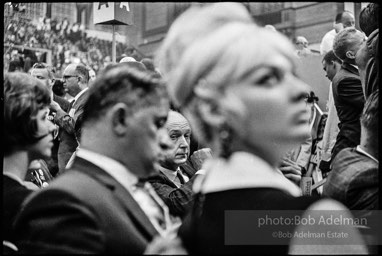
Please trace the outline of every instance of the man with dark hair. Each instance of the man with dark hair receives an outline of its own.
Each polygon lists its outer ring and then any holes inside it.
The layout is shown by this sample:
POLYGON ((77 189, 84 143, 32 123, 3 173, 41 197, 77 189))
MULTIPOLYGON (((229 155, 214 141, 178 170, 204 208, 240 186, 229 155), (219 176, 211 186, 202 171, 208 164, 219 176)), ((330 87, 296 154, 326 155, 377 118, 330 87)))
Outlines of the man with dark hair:
POLYGON ((16 220, 15 229, 20 240, 18 244, 21 253, 31 253, 104 254, 143 254, 148 243, 158 234, 165 237, 175 231, 174 222, 169 214, 168 209, 149 184, 143 180, 157 172, 159 155, 165 145, 158 139, 162 136, 168 136, 163 127, 166 121, 169 105, 166 88, 160 80, 154 78, 145 72, 130 68, 122 63, 110 67, 97 78, 88 92, 89 96, 83 108, 82 134, 79 148, 73 164, 68 171, 59 176, 51 185, 30 197, 16 220))
POLYGON ((333 78, 333 96, 340 123, 339 126, 340 129, 334 146, 332 152, 332 161, 339 151, 347 147, 353 147, 359 144, 360 138, 360 123, 359 119, 361 115, 364 104, 364 96, 360 78, 358 68, 355 64, 355 57, 365 39, 363 33, 353 28, 347 28, 340 32, 335 38, 333 46, 333 50, 336 56, 342 60, 342 64, 341 68, 333 78))
POLYGON ((330 80, 329 91, 329 97, 327 105, 327 109, 328 115, 324 130, 322 142, 321 157, 319 168, 324 172, 330 171, 330 166, 331 152, 336 141, 336 138, 339 130, 338 125, 339 121, 337 111, 334 103, 332 87, 332 81, 337 73, 341 68, 342 61, 334 54, 333 50, 330 50, 323 58, 322 63, 323 69, 326 73, 326 77, 330 80))
POLYGON ((380 12, 378 3, 370 3, 363 9, 362 9, 359 15, 359 23, 360 29, 364 32, 367 37, 375 30, 379 28, 379 12, 380 12))
POLYGON ((323 194, 333 198, 343 203, 351 210, 378 210, 378 195, 379 187, 378 178, 379 172, 378 168, 379 160, 378 154, 379 132, 378 122, 379 118, 379 112, 378 108, 379 104, 379 91, 372 94, 366 102, 361 118, 361 135, 360 144, 354 148, 347 148, 341 151, 333 162, 333 167, 327 181, 324 185, 324 189, 323 194))
POLYGON ((320 51, 321 55, 324 55, 329 51, 333 49, 333 41, 335 36, 341 31, 345 28, 350 27, 355 27, 355 20, 354 16, 351 12, 347 11, 343 11, 345 12, 338 13, 335 18, 334 24, 333 25, 333 29, 326 33, 322 39, 320 46, 320 51))
POLYGON ((67 163, 77 147, 80 135, 83 110, 84 104, 87 97, 87 93, 89 78, 89 73, 85 65, 79 64, 69 64, 64 71, 63 75, 65 91, 75 99, 70 104, 69 112, 65 112, 58 104, 50 104, 56 113, 54 120, 56 124, 60 127, 59 138, 60 142, 58 152, 58 160, 59 174, 63 173, 67 163))

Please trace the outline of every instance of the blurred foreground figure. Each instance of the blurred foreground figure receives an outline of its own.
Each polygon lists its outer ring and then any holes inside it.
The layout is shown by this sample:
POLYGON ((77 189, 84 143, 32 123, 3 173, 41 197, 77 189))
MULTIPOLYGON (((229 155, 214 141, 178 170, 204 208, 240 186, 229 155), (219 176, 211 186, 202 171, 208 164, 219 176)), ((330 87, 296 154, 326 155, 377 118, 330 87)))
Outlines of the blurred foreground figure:
POLYGON ((169 104, 163 84, 146 73, 130 68, 122 63, 107 68, 95 81, 89 92, 89 97, 84 105, 81 142, 72 167, 57 178, 47 187, 28 199, 16 222, 16 231, 19 239, 20 251, 24 253, 80 253, 103 254, 142 254, 148 244, 155 235, 165 236, 171 235, 175 227, 167 208, 150 185, 143 180, 156 173, 158 166, 158 155, 162 151, 158 135, 169 136, 163 128, 169 108, 169 104))
POLYGON ((310 88, 295 76, 296 64, 296 57, 292 43, 280 33, 259 27, 245 18, 249 15, 242 5, 234 3, 225 3, 192 8, 181 15, 173 24, 159 52, 158 62, 163 64, 159 67, 167 81, 170 95, 176 105, 190 122, 198 140, 204 145, 210 146, 214 157, 206 161, 202 168, 206 170, 205 178, 196 179, 194 188, 197 193, 194 206, 181 227, 179 234, 183 244, 189 253, 212 253, 216 254, 253 253, 287 253, 288 245, 268 246, 251 246, 229 245, 225 243, 225 210, 280 210, 305 209, 317 200, 312 197, 298 197, 301 193, 299 188, 276 169, 282 156, 291 148, 299 146, 310 134, 309 121, 310 113, 307 108, 305 100, 310 88), (223 21, 219 14, 226 8, 230 9, 231 16, 223 21), (204 20, 204 26, 200 26, 198 20, 204 20))
POLYGON ((12 225, 16 216, 19 211, 24 200, 33 190, 38 188, 33 183, 24 181, 29 164, 36 159, 47 158, 51 157, 51 149, 53 145, 53 133, 55 128, 52 122, 48 119, 49 107, 51 101, 49 89, 41 82, 29 75, 19 72, 5 74, 4 81, 4 116, 3 145, 4 152, 3 167, 3 241, 14 243, 17 238, 13 232, 12 225))

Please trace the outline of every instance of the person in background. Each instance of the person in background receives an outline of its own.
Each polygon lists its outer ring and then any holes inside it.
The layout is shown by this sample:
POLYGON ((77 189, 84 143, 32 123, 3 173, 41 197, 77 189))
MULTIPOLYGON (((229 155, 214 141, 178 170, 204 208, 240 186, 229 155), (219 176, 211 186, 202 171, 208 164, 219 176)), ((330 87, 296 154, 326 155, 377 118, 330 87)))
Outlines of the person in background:
POLYGON ((96 73, 92 68, 88 67, 87 66, 89 73, 89 87, 91 87, 91 86, 95 80, 96 78, 96 73))
POLYGON ((183 115, 177 112, 170 110, 165 126, 172 145, 174 147, 164 150, 159 169, 159 175, 150 178, 149 181, 151 183, 158 194, 170 209, 170 213, 183 218, 191 208, 193 202, 194 196, 192 189, 194 182, 198 175, 202 175, 204 174, 203 170, 196 170, 189 165, 186 164, 189 158, 190 152, 190 145, 191 129, 189 124, 183 115))
POLYGON ((17 72, 22 72, 24 71, 22 62, 18 59, 14 59, 10 61, 9 65, 8 72, 14 72, 19 71, 17 72))
POLYGON ((86 67, 81 64, 69 64, 66 68, 63 75, 64 83, 64 87, 67 93, 74 97, 70 107, 69 112, 66 112, 57 104, 52 103, 51 105, 56 114, 54 118, 55 123, 59 126, 60 130, 59 134, 60 142, 58 152, 58 160, 59 174, 63 173, 68 162, 73 153, 76 149, 78 145, 78 141, 80 140, 83 109, 87 96, 88 85, 89 81, 89 73, 86 67))
MULTIPOLYGON (((44 63, 35 63, 32 67, 30 71, 31 76, 43 82, 49 90, 51 94, 52 101, 57 102, 64 111, 68 111, 70 104, 67 100, 55 94, 52 89, 55 82, 54 71, 51 67, 44 63)), ((59 140, 57 135, 59 131, 58 126, 56 126, 53 143, 52 152, 52 157, 46 160, 46 163, 44 163, 44 160, 38 160, 38 163, 33 163, 31 167, 32 170, 42 170, 37 172, 43 172, 45 177, 41 178, 48 181, 48 175, 45 170, 48 169, 50 173, 50 177, 51 176, 55 177, 58 172, 58 154, 59 140), (48 168, 43 168, 46 166, 48 168)), ((48 118, 53 122, 53 120, 55 113, 51 107, 48 118)))
POLYGON ((307 39, 303 36, 298 36, 293 40, 296 48, 296 52, 299 57, 305 57, 311 54, 311 50, 308 48, 309 44, 307 39))
POLYGON ((51 149, 53 145, 53 134, 55 127, 52 122, 48 120, 49 106, 51 101, 49 89, 40 81, 24 73, 18 72, 4 74, 4 106, 3 147, 4 151, 3 164, 3 223, 3 249, 5 240, 11 249, 18 250, 15 246, 16 237, 13 231, 12 225, 26 197, 32 193, 37 187, 31 183, 24 181, 28 167, 33 160, 38 159, 51 157, 51 149))
POLYGON ((342 61, 334 54, 333 50, 328 51, 322 59, 322 65, 327 77, 330 81, 329 92, 329 98, 327 104, 327 109, 328 115, 324 130, 322 142, 321 153, 321 158, 319 164, 319 169, 324 173, 328 173, 330 170, 330 162, 332 154, 331 153, 334 146, 336 142, 336 138, 338 134, 339 130, 338 123, 339 125, 339 120, 336 108, 334 104, 332 85, 332 81, 337 73, 341 68, 342 61))
POLYGON ((370 3, 362 10, 359 17, 359 21, 361 30, 365 33, 368 38, 362 45, 356 56, 356 63, 359 69, 360 76, 362 84, 365 99, 367 99, 370 94, 379 89, 379 11, 379 3, 370 3))
POLYGON ((340 123, 339 126, 339 132, 337 136, 335 145, 333 146, 331 159, 332 161, 341 150, 347 147, 354 147, 358 145, 360 140, 361 127, 360 126, 360 118, 365 101, 361 82, 359 74, 358 68, 355 64, 355 57, 358 51, 365 40, 364 34, 354 28, 347 28, 336 35, 333 46, 333 50, 336 56, 342 60, 341 69, 337 72, 332 81, 333 97, 340 123))
POLYGON ((336 35, 345 28, 350 27, 355 27, 355 20, 354 16, 351 12, 347 11, 343 11, 345 12, 338 13, 335 18, 335 20, 333 24, 333 29, 326 33, 322 39, 320 46, 320 55, 324 55, 329 51, 333 49, 333 42, 336 35))
POLYGON ((379 92, 375 91, 367 100, 361 118, 361 135, 360 144, 353 148, 346 148, 339 153, 333 162, 333 167, 331 172, 329 173, 327 182, 324 185, 323 195, 333 198, 343 203, 351 210, 378 210, 379 192, 379 181, 378 183, 379 170, 378 166, 379 162, 379 130, 378 123, 379 117, 379 112, 378 108, 379 104, 379 92))

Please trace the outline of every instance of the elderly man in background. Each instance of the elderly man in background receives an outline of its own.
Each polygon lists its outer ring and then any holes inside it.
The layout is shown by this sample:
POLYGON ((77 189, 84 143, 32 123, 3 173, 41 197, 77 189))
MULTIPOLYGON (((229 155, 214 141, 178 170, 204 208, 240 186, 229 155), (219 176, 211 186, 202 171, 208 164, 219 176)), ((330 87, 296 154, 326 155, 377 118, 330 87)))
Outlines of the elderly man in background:
MULTIPOLYGON (((161 162, 160 160, 159 175, 150 177, 149 181, 153 186, 158 194, 167 205, 169 207, 171 214, 178 216, 183 218, 191 207, 194 199, 194 194, 192 187, 196 178, 200 175, 204 174, 204 170, 195 170, 189 162, 191 131, 189 123, 185 117, 178 112, 171 110, 169 113, 167 121, 165 125, 171 142, 173 146, 163 151, 161 162)), ((194 163, 198 161, 194 159, 195 157, 202 161, 211 156, 210 149, 200 149, 193 154, 194 163)))

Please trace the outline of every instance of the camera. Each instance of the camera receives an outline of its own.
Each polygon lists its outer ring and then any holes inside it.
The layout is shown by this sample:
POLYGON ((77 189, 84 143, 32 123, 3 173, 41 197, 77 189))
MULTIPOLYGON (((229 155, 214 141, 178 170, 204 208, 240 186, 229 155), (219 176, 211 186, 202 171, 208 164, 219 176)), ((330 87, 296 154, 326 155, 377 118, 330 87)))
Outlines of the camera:
POLYGON ((54 83, 52 87, 53 93, 57 95, 57 96, 64 97, 66 92, 65 91, 64 86, 64 82, 60 79, 56 79, 55 78, 54 83))

